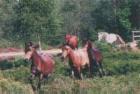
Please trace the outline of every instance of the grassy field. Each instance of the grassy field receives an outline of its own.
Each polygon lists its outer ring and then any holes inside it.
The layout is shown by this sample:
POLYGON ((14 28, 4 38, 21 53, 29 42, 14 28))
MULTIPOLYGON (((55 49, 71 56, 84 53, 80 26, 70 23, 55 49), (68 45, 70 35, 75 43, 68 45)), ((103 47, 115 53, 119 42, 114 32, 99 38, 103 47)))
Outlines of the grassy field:
MULTIPOLYGON (((56 58, 56 62, 55 71, 52 76, 43 83, 42 87, 38 92, 38 94, 139 94, 140 90, 140 53, 124 52, 113 52, 113 51, 109 53, 107 52, 103 53, 104 55, 103 65, 107 75, 102 78, 99 77, 98 74, 93 77, 95 78, 90 78, 84 77, 84 80, 79 80, 73 79, 69 77, 69 73, 68 71, 69 67, 68 65, 64 65, 62 61, 57 57, 56 58)), ((34 94, 28 80, 28 78, 30 74, 30 64, 25 63, 23 60, 18 59, 16 60, 11 62, 5 61, 1 62, 0 65, 0 94, 34 94)))

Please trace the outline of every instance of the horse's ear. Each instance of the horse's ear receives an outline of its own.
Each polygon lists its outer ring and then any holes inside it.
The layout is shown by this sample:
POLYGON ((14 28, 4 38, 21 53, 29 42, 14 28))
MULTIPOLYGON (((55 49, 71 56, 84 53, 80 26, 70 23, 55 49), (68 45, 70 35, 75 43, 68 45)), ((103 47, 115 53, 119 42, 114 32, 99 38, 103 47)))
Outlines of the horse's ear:
POLYGON ((28 47, 26 46, 30 47, 28 46, 33 46, 33 44, 30 40, 29 42, 25 42, 25 46, 28 47))

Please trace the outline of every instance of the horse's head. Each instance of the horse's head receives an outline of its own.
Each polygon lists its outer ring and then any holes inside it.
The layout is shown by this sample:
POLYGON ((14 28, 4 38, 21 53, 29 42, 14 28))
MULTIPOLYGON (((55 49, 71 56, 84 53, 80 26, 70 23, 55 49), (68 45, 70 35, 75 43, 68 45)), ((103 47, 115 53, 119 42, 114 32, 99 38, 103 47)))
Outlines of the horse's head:
POLYGON ((65 41, 68 42, 70 40, 71 36, 70 34, 66 34, 65 37, 65 41))
POLYGON ((25 60, 30 60, 33 54, 36 50, 38 47, 39 49, 39 45, 35 45, 31 42, 27 42, 29 43, 25 43, 25 51, 24 49, 25 53, 25 60))
POLYGON ((88 49, 92 48, 92 43, 89 39, 86 44, 88 49))
POLYGON ((65 59, 69 54, 71 50, 70 46, 65 45, 67 46, 62 47, 62 58, 64 58, 65 59))

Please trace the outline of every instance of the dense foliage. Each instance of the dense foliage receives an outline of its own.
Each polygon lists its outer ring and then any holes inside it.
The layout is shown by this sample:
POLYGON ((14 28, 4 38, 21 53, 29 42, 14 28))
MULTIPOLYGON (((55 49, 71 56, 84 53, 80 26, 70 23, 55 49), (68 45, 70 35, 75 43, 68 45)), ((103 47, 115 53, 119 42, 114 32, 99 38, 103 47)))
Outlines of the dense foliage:
POLYGON ((139 0, 0 0, 0 14, 1 12, 0 21, 0 34, 1 38, 5 38, 1 41, 9 40, 7 41, 14 42, 11 44, 19 44, 17 43, 23 44, 23 42, 32 40, 33 41, 40 41, 43 43, 48 44, 55 45, 59 44, 63 42, 64 35, 67 33, 77 34, 78 35, 80 39, 89 39, 93 40, 93 41, 97 39, 97 32, 104 31, 108 32, 117 33, 121 35, 126 41, 130 41, 131 37, 131 31, 134 30, 139 30, 140 26, 140 4, 139 0))

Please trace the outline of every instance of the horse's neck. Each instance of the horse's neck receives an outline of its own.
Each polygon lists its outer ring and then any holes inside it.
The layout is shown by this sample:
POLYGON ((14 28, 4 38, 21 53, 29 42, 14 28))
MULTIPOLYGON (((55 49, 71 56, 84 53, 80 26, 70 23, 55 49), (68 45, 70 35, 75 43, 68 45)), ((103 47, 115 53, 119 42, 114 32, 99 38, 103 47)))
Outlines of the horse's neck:
POLYGON ((93 49, 91 48, 90 47, 87 51, 89 59, 89 60, 93 59, 93 49))
POLYGON ((75 59, 75 55, 73 50, 71 48, 69 55, 68 56, 70 61, 73 61, 75 59))
POLYGON ((37 63, 41 62, 41 58, 39 54, 35 51, 33 54, 32 59, 32 60, 35 64, 39 64, 37 63))
POLYGON ((69 60, 73 62, 77 62, 77 60, 79 60, 80 55, 81 57, 82 52, 80 52, 84 50, 82 49, 79 49, 75 50, 71 50, 69 54, 69 60))

